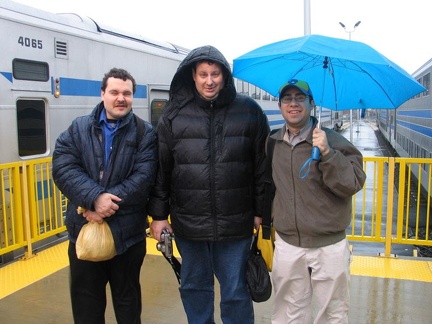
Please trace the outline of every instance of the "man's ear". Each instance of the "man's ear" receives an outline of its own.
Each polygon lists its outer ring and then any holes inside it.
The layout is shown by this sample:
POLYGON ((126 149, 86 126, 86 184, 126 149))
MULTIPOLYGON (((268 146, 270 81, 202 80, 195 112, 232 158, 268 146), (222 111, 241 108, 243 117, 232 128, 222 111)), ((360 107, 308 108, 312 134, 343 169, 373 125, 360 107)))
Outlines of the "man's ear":
POLYGON ((310 103, 313 109, 314 108, 316 107, 313 97, 311 100, 310 98, 310 103))

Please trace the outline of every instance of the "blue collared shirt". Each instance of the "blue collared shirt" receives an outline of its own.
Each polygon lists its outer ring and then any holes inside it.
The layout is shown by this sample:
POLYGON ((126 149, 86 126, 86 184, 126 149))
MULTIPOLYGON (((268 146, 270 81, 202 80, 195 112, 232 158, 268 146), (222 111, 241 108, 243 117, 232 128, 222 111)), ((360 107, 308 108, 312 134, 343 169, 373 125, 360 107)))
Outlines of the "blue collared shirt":
POLYGON ((103 109, 100 116, 99 121, 103 132, 104 142, 105 155, 105 159, 104 163, 106 168, 108 166, 111 153, 113 140, 115 133, 118 129, 119 123, 120 125, 120 120, 116 120, 115 123, 107 119, 106 113, 105 109, 103 109))

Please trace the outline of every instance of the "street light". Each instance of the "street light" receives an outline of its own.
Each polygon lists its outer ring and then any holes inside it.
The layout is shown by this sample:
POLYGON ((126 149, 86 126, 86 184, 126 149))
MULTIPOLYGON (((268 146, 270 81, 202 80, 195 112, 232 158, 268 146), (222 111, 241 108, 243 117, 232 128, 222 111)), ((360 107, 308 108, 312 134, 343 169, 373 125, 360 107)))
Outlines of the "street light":
POLYGON ((346 32, 349 34, 349 40, 351 40, 351 32, 352 34, 359 25, 360 25, 361 21, 358 21, 354 26, 352 30, 347 30, 345 24, 344 24, 341 22, 339 22, 339 23, 345 31, 346 32))
MULTIPOLYGON (((345 24, 344 24, 341 22, 339 22, 339 23, 346 33, 347 32, 349 35, 349 40, 351 40, 351 32, 352 34, 359 25, 360 25, 361 21, 358 21, 354 26, 352 30, 347 30, 345 24)), ((352 109, 350 109, 350 140, 352 143, 353 139, 353 131, 352 127, 353 123, 353 116, 352 109)), ((358 116, 357 129, 357 134, 359 131, 359 122, 360 116, 358 116)))

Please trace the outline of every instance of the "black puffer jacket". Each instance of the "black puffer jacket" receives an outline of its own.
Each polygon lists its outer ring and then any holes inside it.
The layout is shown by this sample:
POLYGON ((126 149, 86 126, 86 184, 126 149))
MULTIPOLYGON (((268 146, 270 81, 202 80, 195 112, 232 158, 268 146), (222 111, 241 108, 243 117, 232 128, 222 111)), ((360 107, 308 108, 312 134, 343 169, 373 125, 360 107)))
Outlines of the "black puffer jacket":
POLYGON ((149 214, 156 220, 167 219, 169 213, 175 235, 188 239, 213 241, 244 238, 252 234, 254 216, 261 216, 263 194, 264 156, 265 139, 269 131, 267 118, 257 103, 248 97, 236 93, 229 64, 218 50, 210 46, 205 46, 192 51, 181 64, 171 84, 170 101, 165 109, 157 127, 159 146, 159 169, 154 192, 151 196, 148 208, 149 214), (224 68, 225 86, 214 101, 206 101, 197 94, 192 77, 192 68, 196 62, 207 59, 220 63, 224 68))
POLYGON ((104 154, 102 138, 102 131, 99 125, 99 116, 104 106, 101 102, 90 115, 79 117, 73 121, 69 129, 62 133, 57 140, 53 156, 53 178, 57 186, 69 200, 68 208, 66 214, 66 225, 71 241, 75 242, 81 228, 87 221, 82 215, 78 215, 76 211, 78 205, 93 210, 93 203, 98 195, 105 192, 111 193, 121 198, 120 208, 113 216, 106 218, 114 237, 117 254, 121 254, 131 246, 145 239, 145 232, 147 221, 146 203, 155 178, 157 163, 157 146, 156 135, 151 125, 145 121, 141 139, 137 133, 137 125, 132 111, 124 118, 114 138, 110 162, 107 169, 103 171, 104 159, 104 154), (102 172, 109 175, 100 180, 102 172))

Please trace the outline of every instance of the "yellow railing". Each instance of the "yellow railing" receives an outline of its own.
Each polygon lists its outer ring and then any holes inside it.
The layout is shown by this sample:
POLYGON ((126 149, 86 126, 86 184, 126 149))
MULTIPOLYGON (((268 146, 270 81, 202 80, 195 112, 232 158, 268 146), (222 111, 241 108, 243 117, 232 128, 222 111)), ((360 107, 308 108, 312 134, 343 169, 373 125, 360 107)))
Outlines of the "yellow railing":
MULTIPOLYGON (((364 157, 364 168, 367 178, 364 188, 353 197, 353 204, 351 225, 347 230, 347 236, 350 241, 383 243, 385 256, 391 256, 391 244, 402 244, 426 246, 432 246, 432 236, 430 232, 430 221, 432 186, 432 159, 373 157, 364 157)), ((32 256, 34 243, 49 238, 65 231, 64 218, 67 201, 55 185, 51 176, 51 157, 15 163, 0 164, 0 256, 23 248, 25 259, 32 256)))
POLYGON ((0 164, 0 255, 2 255, 23 248, 25 258, 31 257, 33 253, 33 244, 63 232, 66 230, 64 223, 64 214, 66 206, 66 199, 62 195, 53 182, 51 175, 51 158, 45 158, 43 159, 31 160, 23 162, 0 164))
POLYGON ((367 175, 367 179, 363 189, 353 197, 353 204, 351 225, 347 230, 347 236, 350 241, 377 242, 384 244, 384 256, 392 256, 391 250, 392 244, 402 244, 426 246, 432 246, 432 235, 430 235, 431 189, 432 159, 377 157, 364 157, 364 169, 367 175))

